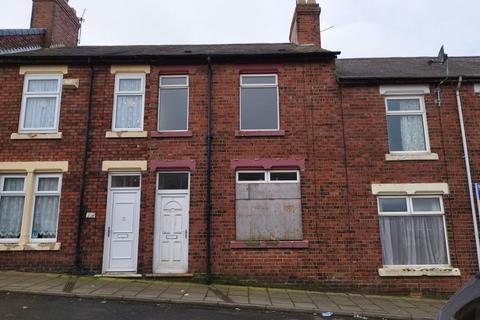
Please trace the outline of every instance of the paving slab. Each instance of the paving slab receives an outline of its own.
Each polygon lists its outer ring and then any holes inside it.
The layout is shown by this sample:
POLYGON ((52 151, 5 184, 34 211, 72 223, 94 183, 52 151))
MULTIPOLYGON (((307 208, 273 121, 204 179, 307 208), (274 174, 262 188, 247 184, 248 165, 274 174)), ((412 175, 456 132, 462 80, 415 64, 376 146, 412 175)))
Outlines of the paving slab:
POLYGON ((347 293, 335 293, 269 288, 220 285, 205 285, 194 283, 131 279, 99 278, 49 274, 36 274, 12 272, 0 272, 0 291, 7 292, 26 292, 36 294, 49 294, 110 299, 121 299, 127 301, 135 301, 154 302, 167 301, 175 303, 183 303, 204 304, 210 306, 222 306, 246 308, 259 308, 265 310, 309 312, 320 313, 324 311, 332 311, 338 315, 351 316, 355 314, 360 314, 369 317, 392 319, 432 319, 445 302, 441 300, 400 297, 378 296, 347 293))

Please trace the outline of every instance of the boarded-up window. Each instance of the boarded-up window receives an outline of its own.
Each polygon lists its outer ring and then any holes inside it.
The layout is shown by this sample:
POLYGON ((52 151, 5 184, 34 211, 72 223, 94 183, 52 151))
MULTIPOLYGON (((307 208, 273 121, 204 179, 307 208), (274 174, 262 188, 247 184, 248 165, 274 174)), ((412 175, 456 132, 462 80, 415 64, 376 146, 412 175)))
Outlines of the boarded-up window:
POLYGON ((237 240, 303 240, 300 181, 298 171, 253 171, 251 172, 237 172, 236 195, 236 236, 237 240), (257 178, 264 172, 264 179, 257 178))

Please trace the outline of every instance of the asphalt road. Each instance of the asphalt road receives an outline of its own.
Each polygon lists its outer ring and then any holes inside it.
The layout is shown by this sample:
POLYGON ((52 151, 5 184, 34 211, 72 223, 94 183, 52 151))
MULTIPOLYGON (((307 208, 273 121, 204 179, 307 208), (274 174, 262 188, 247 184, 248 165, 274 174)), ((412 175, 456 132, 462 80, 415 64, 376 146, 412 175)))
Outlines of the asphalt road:
MULTIPOLYGON (((72 320, 88 319, 99 320, 133 320, 137 319, 146 320, 154 319, 159 320, 263 320, 322 320, 322 316, 316 315, 254 311, 229 309, 211 308, 183 305, 127 302, 119 301, 109 301, 73 298, 0 293, 0 319, 5 320, 9 319, 22 320, 61 320, 65 319, 72 320)), ((339 318, 328 318, 339 320, 339 318)))

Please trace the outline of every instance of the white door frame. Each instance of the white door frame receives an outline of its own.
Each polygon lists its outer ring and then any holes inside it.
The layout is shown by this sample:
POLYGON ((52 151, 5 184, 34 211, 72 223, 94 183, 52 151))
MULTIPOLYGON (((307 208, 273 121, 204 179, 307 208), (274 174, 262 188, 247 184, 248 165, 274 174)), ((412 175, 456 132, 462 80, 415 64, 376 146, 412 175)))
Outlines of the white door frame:
POLYGON ((107 204, 104 237, 104 247, 103 256, 102 273, 136 273, 138 266, 138 252, 139 234, 140 212, 142 176, 140 172, 114 172, 108 174, 107 204), (134 247, 136 252, 134 255, 135 270, 129 271, 119 271, 109 270, 110 255, 111 237, 109 237, 109 227, 111 231, 112 219, 113 193, 130 193, 133 191, 137 191, 138 193, 137 216, 134 221, 136 222, 136 226, 134 229, 134 247), (131 188, 111 188, 111 181, 113 176, 139 176, 140 180, 139 187, 131 188))
MULTIPOLYGON (((155 174, 157 175, 156 180, 155 214, 154 231, 154 240, 153 263, 153 271, 157 273, 160 269, 161 245, 160 246, 161 223, 161 211, 160 200, 162 196, 186 196, 186 204, 187 210, 184 218, 182 227, 183 231, 184 243, 182 255, 183 265, 183 270, 173 273, 187 273, 189 269, 188 263, 189 255, 189 244, 190 232, 189 227, 190 205, 190 180, 191 175, 189 171, 170 171, 164 172, 160 171, 155 174), (161 173, 188 173, 188 189, 180 190, 158 190, 158 175, 161 173)), ((160 273, 168 273, 168 271, 163 271, 160 273)))

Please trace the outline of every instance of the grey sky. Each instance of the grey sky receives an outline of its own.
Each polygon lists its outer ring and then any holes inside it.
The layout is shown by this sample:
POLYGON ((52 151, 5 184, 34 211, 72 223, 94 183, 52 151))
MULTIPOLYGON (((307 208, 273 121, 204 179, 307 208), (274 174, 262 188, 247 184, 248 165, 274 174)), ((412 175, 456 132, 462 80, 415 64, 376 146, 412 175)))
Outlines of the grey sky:
MULTIPOLYGON (((70 0, 71 5, 77 9, 78 15, 87 7, 86 22, 83 30, 82 45, 141 44, 153 44, 287 42, 291 20, 296 0, 99 0, 70 0)), ((435 55, 441 44, 445 44, 447 53, 451 55, 480 55, 480 0, 317 0, 322 8, 321 23, 323 29, 333 25, 336 27, 322 33, 322 46, 327 49, 342 51, 342 57, 406 56, 435 55)), ((31 0, 1 0, 2 6, 0 13, 0 28, 25 28, 29 26, 31 7, 31 0)))

